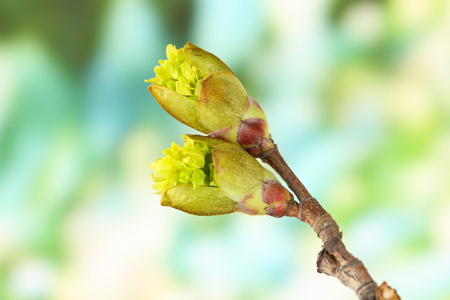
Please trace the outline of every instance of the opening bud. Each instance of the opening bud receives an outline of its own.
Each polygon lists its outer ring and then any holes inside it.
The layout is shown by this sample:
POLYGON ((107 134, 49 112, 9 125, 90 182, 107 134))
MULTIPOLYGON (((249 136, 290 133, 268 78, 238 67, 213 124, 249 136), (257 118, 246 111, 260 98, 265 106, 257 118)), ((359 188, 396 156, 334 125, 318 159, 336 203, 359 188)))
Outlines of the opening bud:
POLYGON ((165 110, 179 121, 201 132, 208 134, 212 137, 222 139, 240 145, 255 157, 259 158, 260 154, 273 148, 273 142, 270 135, 267 121, 263 111, 256 101, 248 95, 240 82, 228 67, 218 58, 212 54, 188 42, 182 49, 177 49, 172 45, 168 45, 166 50, 167 60, 159 60, 160 66, 155 67, 156 77, 145 81, 152 83, 149 90, 161 106, 165 110))
POLYGON ((154 183, 153 188, 162 194, 161 203, 165 206, 170 206, 188 213, 199 215, 213 215, 229 213, 237 211, 253 215, 270 215, 278 218, 284 215, 287 205, 292 199, 292 195, 278 182, 273 174, 260 165, 258 161, 239 146, 206 136, 190 135, 184 135, 184 147, 172 143, 171 147, 162 152, 166 155, 150 165, 157 172, 153 175, 154 183))

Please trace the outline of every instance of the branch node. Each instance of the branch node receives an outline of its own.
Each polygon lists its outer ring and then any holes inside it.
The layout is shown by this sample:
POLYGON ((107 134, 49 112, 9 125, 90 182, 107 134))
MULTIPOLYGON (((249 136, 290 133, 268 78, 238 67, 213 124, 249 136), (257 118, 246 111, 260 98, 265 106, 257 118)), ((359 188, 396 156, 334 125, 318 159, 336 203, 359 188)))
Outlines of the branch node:
POLYGON ((345 269, 349 268, 353 268, 358 265, 362 265, 362 263, 359 259, 355 258, 353 258, 355 259, 347 263, 340 268, 339 272, 343 272, 345 269))
POLYGON ((333 255, 330 254, 326 249, 322 249, 319 253, 318 255, 317 262, 317 272, 320 273, 326 274, 335 277, 337 277, 339 266, 338 262, 336 260, 333 255))
POLYGON ((272 152, 277 151, 277 147, 278 148, 276 144, 274 144, 274 146, 270 149, 261 153, 259 156, 260 159, 263 160, 267 157, 271 156, 272 152))
POLYGON ((377 296, 375 292, 375 290, 377 286, 375 282, 373 281, 369 281, 360 286, 356 292, 358 296, 360 299, 369 300, 377 300, 377 296))
MULTIPOLYGON (((335 226, 338 228, 336 223, 332 218, 330 214, 326 213, 326 214, 320 216, 316 218, 311 226, 313 229, 322 240, 325 240, 325 237, 328 236, 333 235, 333 232, 329 232, 333 230, 335 226)), ((336 233, 340 233, 338 229, 336 233)))

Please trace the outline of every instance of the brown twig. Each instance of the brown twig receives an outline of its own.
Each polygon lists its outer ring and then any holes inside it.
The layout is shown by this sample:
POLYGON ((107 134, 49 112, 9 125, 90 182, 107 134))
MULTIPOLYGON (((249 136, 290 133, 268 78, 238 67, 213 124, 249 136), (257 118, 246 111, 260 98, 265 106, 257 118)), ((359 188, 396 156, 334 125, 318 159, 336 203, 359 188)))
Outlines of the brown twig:
POLYGON ((307 190, 297 177, 289 167, 275 146, 270 150, 260 157, 263 161, 271 166, 282 178, 297 197, 300 203, 293 201, 290 204, 286 216, 295 217, 311 226, 318 236, 323 242, 323 247, 317 258, 317 268, 319 273, 324 273, 336 277, 345 285, 352 289, 358 296, 362 300, 398 300, 400 299, 395 290, 388 286, 385 282, 380 286, 376 284, 361 261, 348 252, 342 241, 342 235, 336 222, 307 190))

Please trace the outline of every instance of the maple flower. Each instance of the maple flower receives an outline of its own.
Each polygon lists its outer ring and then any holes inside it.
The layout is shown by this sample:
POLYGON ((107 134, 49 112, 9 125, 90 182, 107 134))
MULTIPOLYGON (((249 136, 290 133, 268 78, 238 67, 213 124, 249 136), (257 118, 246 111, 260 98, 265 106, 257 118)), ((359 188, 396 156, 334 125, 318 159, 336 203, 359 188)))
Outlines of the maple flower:
POLYGON ((159 60, 160 65, 154 68, 156 76, 145 81, 151 83, 149 90, 163 109, 181 122, 212 137, 222 139, 239 145, 249 152, 252 156, 257 157, 274 147, 267 120, 263 111, 257 102, 249 96, 236 76, 221 60, 212 54, 188 42, 183 48, 179 49, 172 45, 168 45, 166 49, 167 60, 159 60))
POLYGON ((237 145, 213 138, 195 135, 185 135, 183 147, 173 143, 171 147, 163 151, 164 155, 149 166, 157 172, 153 174, 154 182, 153 188, 162 194, 160 203, 165 206, 170 206, 185 212, 198 215, 217 215, 231 213, 237 211, 252 215, 270 215, 276 217, 284 216, 289 202, 294 198, 281 184, 272 173, 260 165, 258 161, 237 145))

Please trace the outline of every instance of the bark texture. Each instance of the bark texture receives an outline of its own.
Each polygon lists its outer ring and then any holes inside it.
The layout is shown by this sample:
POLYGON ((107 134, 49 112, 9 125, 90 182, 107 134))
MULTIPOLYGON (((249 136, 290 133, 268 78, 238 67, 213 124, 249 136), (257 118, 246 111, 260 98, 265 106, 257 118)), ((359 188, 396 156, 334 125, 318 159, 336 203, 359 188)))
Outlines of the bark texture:
POLYGON ((361 300, 399 300, 396 290, 392 289, 385 281, 380 287, 376 283, 372 278, 363 263, 348 251, 342 241, 342 235, 336 222, 331 216, 308 191, 289 167, 275 146, 274 148, 265 153, 260 157, 263 161, 271 166, 283 179, 292 191, 298 197, 299 202, 292 201, 289 206, 286 216, 295 217, 301 221, 309 224, 323 242, 322 249, 318 255, 317 262, 317 269, 319 273, 323 273, 337 278, 345 285, 352 289, 361 300))

